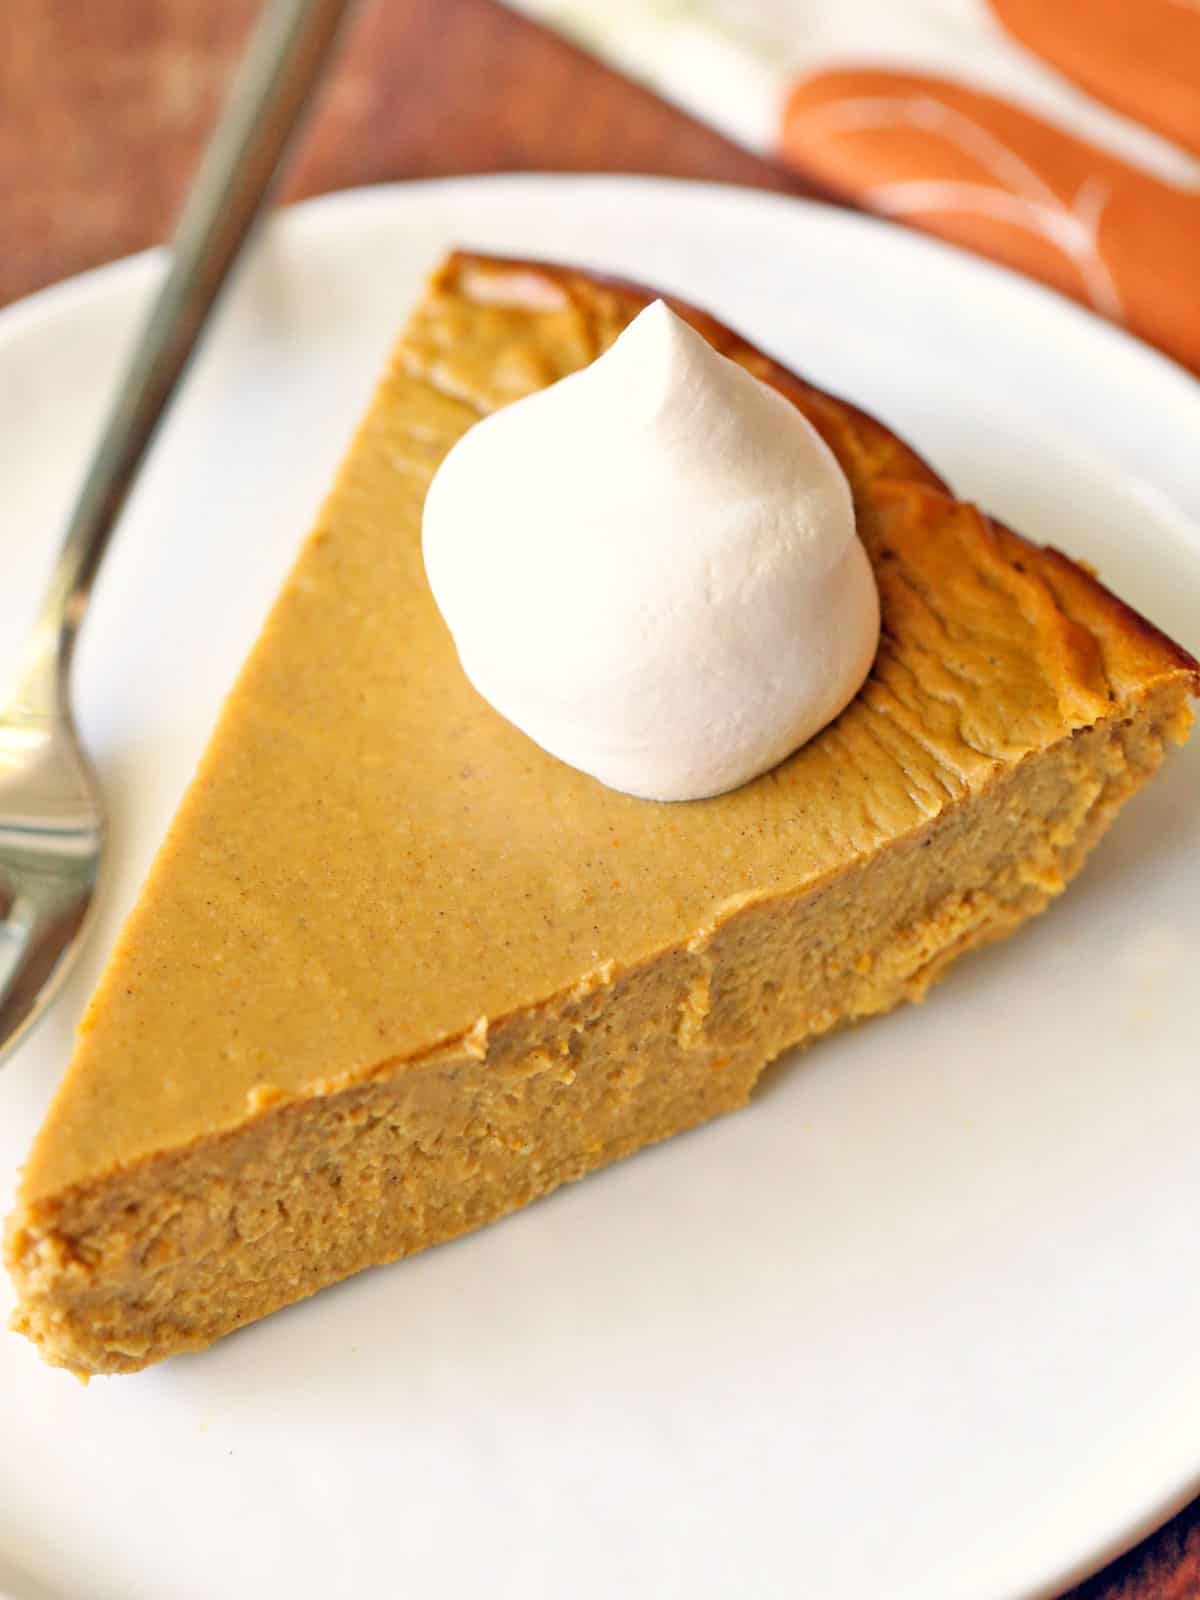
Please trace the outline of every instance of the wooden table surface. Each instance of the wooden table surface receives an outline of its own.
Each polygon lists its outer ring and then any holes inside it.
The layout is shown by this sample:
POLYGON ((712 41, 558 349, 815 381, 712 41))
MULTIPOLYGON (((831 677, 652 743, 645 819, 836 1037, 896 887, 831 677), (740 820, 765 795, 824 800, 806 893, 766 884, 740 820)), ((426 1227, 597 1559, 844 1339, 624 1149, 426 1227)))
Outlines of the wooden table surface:
MULTIPOLYGON (((627 171, 715 179, 799 194, 815 192, 778 168, 752 156, 490 0, 373 0, 365 5, 293 168, 285 199, 382 180, 496 171, 627 171)), ((3 247, 0 251, 0 305, 84 269, 164 239, 257 6, 252 0, 0 0, 0 194, 3 198, 3 247)), ((1071 1593, 1071 1600, 1192 1600, 1200 1595, 1200 1502, 1195 1502, 1150 1539, 1071 1593)))

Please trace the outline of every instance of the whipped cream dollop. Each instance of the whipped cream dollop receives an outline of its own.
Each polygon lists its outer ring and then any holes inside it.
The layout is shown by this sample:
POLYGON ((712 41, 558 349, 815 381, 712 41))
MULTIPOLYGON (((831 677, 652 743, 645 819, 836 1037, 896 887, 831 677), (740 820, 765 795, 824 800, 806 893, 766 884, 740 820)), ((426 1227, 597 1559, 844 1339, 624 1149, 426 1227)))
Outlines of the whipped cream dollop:
POLYGON ((772 767, 833 719, 857 692, 869 669, 879 640, 879 605, 873 574, 856 530, 850 488, 834 456, 808 421, 781 395, 728 359, 659 301, 649 305, 592 365, 479 421, 450 451, 429 487, 422 538, 427 576, 471 683, 495 708, 547 751, 617 790, 656 800, 694 800, 732 789, 772 767))

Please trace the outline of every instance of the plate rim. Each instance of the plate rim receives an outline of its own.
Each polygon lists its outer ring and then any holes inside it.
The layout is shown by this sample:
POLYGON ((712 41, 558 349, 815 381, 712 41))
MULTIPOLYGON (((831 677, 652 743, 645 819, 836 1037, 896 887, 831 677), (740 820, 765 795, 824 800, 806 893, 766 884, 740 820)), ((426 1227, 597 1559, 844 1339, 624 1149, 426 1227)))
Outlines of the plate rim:
MULTIPOLYGON (((889 247, 980 278, 1044 315, 1051 314, 1080 337, 1100 339, 1115 354, 1132 359, 1149 374, 1176 387, 1183 404, 1194 406, 1200 419, 1200 382, 1185 367, 1132 332, 1055 289, 1000 263, 895 221, 816 198, 756 189, 731 182, 617 172, 564 173, 539 170, 381 181, 310 196, 276 207, 248 245, 248 256, 268 237, 298 228, 342 223, 347 214, 384 210, 409 196, 420 198, 471 190, 533 192, 545 188, 621 189, 701 196, 789 221, 798 210, 820 224, 890 242, 889 247)), ((98 293, 126 291, 129 281, 164 270, 170 243, 161 243, 99 264, 50 283, 0 307, 0 338, 7 338, 48 316, 64 313, 98 293)))

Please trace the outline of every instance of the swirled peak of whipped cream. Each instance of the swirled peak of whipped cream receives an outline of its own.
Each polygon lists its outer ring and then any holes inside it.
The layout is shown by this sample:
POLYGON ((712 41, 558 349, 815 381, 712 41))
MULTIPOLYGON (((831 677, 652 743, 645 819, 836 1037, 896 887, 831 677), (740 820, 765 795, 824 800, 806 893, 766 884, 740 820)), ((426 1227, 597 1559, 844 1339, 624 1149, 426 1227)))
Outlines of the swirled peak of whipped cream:
POLYGON ((428 579, 470 681, 492 706, 551 754, 617 790, 657 801, 695 800, 730 790, 774 766, 831 721, 857 692, 873 660, 879 633, 879 604, 873 574, 856 532, 850 488, 833 455, 810 423, 777 392, 719 353, 660 300, 642 311, 605 354, 583 370, 500 410, 473 426, 449 452, 430 486, 424 511, 423 546, 428 579))

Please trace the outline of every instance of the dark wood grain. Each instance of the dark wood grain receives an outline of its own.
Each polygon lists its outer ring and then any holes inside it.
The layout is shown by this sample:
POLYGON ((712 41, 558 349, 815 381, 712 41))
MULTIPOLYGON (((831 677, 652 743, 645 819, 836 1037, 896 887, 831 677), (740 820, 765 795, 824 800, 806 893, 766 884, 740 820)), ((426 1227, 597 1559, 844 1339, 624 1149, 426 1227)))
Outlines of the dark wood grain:
MULTIPOLYGON (((526 169, 564 171, 615 170, 710 178, 800 193, 812 188, 730 144, 540 29, 486 0, 375 0, 364 6, 298 154, 284 199, 389 179, 526 169)), ((28 0, 3 0, 0 4, 0 194, 4 199, 4 248, 0 250, 0 304, 95 264, 165 239, 255 11, 254 0, 28 0)))
MULTIPOLYGON (((639 172, 714 179, 794 193, 813 193, 812 187, 745 152, 549 35, 486 0, 375 0, 365 6, 299 154, 284 198, 390 179, 512 170, 639 172)), ((0 0, 0 198, 3 204, 0 303, 165 238, 256 8, 252 0, 0 0)), ((1200 1503, 1194 1503, 1151 1539, 1072 1592, 1072 1600, 1196 1600, 1200 1595, 1200 1503)))

